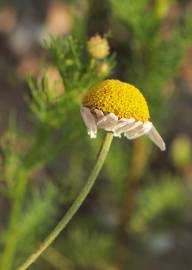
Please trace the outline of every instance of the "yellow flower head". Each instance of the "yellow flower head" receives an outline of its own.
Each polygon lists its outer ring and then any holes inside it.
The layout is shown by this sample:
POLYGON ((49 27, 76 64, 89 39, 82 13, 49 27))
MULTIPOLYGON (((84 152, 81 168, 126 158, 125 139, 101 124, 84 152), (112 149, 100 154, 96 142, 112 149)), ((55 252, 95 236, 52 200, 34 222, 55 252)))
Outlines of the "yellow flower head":
POLYGON ((108 42, 106 38, 102 38, 100 35, 96 35, 92 37, 91 37, 88 42, 87 45, 88 52, 89 52, 91 56, 97 59, 102 59, 108 56, 109 54, 109 46, 108 42))
POLYGON ((119 118, 133 118, 139 121, 146 121, 150 118, 149 116, 149 112, 147 104, 145 98, 137 88, 130 84, 122 82, 118 80, 105 80, 92 88, 86 95, 83 100, 83 105, 92 109, 96 109, 100 110, 104 113, 113 113, 119 118))

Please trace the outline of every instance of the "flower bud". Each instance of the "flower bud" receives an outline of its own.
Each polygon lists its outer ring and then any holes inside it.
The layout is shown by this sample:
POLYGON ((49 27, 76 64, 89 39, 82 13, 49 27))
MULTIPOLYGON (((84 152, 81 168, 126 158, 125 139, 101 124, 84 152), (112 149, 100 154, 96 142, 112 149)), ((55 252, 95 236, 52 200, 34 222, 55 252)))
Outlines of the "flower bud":
POLYGON ((87 49, 90 55, 94 58, 99 59, 103 59, 109 55, 109 50, 110 50, 108 42, 106 38, 102 38, 100 35, 96 35, 92 37, 91 37, 88 42, 87 45, 87 49))
POLYGON ((53 99, 57 99, 58 98, 64 94, 64 88, 62 79, 56 67, 52 66, 50 67, 49 67, 47 75, 48 79, 48 86, 50 90, 51 92, 52 90, 51 96, 52 94, 53 99))
POLYGON ((103 63, 98 63, 96 71, 97 71, 97 76, 100 77, 104 77, 108 75, 110 71, 110 67, 108 63, 106 62, 101 62, 103 63))
POLYGON ((44 80, 46 81, 46 85, 44 86, 44 90, 47 97, 50 103, 53 103, 57 101, 64 93, 64 87, 62 79, 56 67, 54 66, 50 66, 47 70, 45 76, 45 77, 40 76, 38 80, 40 86, 42 84, 44 80))

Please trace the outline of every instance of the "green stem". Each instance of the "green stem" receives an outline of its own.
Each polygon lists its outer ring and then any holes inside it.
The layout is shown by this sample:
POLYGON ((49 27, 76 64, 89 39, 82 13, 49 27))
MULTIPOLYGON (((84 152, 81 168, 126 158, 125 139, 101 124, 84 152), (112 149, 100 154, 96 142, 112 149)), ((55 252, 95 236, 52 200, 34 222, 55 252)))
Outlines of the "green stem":
POLYGON ((56 238, 66 226, 70 221, 78 210, 88 195, 94 184, 101 169, 103 165, 110 147, 113 138, 113 134, 107 132, 102 145, 95 165, 86 183, 81 192, 73 203, 72 205, 60 221, 45 240, 42 243, 39 247, 23 264, 23 265, 18 268, 18 270, 24 270, 26 269, 36 261, 41 254, 45 251, 47 247, 49 247, 56 238))

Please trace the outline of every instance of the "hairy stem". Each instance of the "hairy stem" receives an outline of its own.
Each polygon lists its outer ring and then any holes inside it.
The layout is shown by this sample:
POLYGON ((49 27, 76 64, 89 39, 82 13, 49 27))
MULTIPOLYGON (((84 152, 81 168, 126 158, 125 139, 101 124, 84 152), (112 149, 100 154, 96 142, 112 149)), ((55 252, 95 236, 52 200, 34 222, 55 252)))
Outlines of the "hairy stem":
POLYGON ((70 221, 78 210, 88 195, 94 184, 101 169, 103 165, 110 147, 113 138, 113 134, 111 133, 106 133, 105 137, 98 155, 98 157, 95 165, 85 185, 80 193, 69 209, 60 221, 45 240, 43 241, 39 247, 23 264, 23 265, 18 268, 18 270, 24 270, 26 269, 37 260, 40 255, 47 249, 66 226, 70 221))

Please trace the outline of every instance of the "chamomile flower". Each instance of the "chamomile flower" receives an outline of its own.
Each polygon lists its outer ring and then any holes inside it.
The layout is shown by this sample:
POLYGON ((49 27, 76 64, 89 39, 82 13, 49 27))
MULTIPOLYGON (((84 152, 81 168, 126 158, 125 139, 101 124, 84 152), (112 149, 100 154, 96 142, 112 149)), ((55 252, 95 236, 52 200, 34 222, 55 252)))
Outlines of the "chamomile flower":
POLYGON ((120 137, 123 135, 128 139, 134 139, 139 137, 143 135, 147 135, 163 152, 166 147, 163 140, 151 121, 149 121, 150 117, 149 113, 148 106, 144 97, 138 89, 132 85, 127 83, 122 82, 118 80, 106 80, 99 83, 95 86, 84 96, 81 107, 80 111, 83 119, 88 131, 89 136, 96 139, 97 131, 101 128, 109 132, 112 132, 115 137, 120 137))

